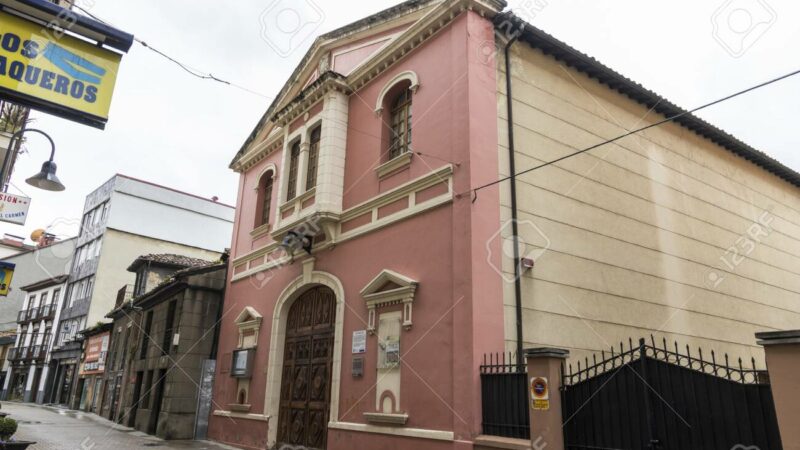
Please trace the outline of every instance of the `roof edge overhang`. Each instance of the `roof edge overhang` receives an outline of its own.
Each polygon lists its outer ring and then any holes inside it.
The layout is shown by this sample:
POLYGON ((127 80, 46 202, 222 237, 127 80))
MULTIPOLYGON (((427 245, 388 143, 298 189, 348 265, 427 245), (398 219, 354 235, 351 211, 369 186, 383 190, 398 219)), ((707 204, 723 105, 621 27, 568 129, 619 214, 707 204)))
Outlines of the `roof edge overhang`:
MULTIPOLYGON (((596 60, 528 23, 511 12, 505 12, 494 17, 495 28, 505 33, 518 31, 520 40, 590 77, 650 109, 666 118, 674 117, 687 111, 596 60)), ((687 114, 673 119, 675 123, 751 162, 795 186, 800 188, 800 174, 761 151, 756 149, 721 129, 692 114, 687 114)))

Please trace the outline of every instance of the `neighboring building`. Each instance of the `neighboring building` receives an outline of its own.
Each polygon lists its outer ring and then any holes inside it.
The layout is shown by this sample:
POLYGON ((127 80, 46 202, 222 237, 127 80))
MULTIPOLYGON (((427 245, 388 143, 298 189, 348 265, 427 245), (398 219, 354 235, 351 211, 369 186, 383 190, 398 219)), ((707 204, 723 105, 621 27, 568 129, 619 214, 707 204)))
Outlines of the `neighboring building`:
POLYGON ((17 316, 18 327, 17 332, 18 339, 8 358, 12 365, 10 374, 0 393, 0 398, 14 399, 29 402, 43 403, 52 387, 48 382, 48 376, 50 372, 51 352, 53 344, 53 331, 57 326, 66 287, 67 275, 47 279, 19 288, 28 294, 24 304, 17 316))
POLYGON ((6 258, 20 253, 33 250, 35 247, 24 243, 24 238, 6 233, 0 241, 0 259, 6 258))
MULTIPOLYGON (((216 330, 221 312, 227 265, 226 261, 215 263, 174 255, 148 255, 138 258, 128 270, 137 274, 132 300, 125 300, 129 289, 124 286, 119 292, 118 303, 108 316, 113 319, 113 344, 107 372, 107 401, 102 414, 112 420, 165 439, 190 439, 203 436, 210 410, 210 396, 205 396, 202 401, 198 399, 202 384, 212 380, 216 355, 216 330)), ((208 384, 204 391, 211 390, 208 384)))
POLYGON ((78 375, 77 387, 78 391, 77 397, 79 398, 78 409, 84 411, 98 413, 103 407, 105 372, 109 347, 111 342, 112 323, 100 323, 81 332, 83 337, 82 359, 78 375))
POLYGON ((800 287, 800 175, 692 115, 509 181, 497 180, 627 132, 621 124, 652 123, 681 109, 502 10, 506 2, 489 0, 412 0, 318 37, 230 165, 240 176, 232 257, 221 330, 209 437, 243 448, 270 448, 277 444, 315 448, 469 448, 481 429, 480 365, 485 354, 531 346, 567 348, 577 357, 652 333, 703 349, 764 360, 753 336, 755 331, 800 328, 796 293, 800 287), (505 44, 510 45, 513 133, 507 130, 505 44), (524 244, 516 261, 513 229, 524 244))
POLYGON ((9 373, 11 364, 8 360, 8 356, 10 351, 14 346, 16 339, 14 332, 4 332, 0 337, 0 388, 4 387, 9 373))
POLYGON ((69 273, 72 256, 77 241, 76 237, 64 240, 49 242, 35 249, 16 254, 2 259, 2 261, 16 264, 9 293, 7 297, 0 298, 0 330, 17 330, 17 317, 19 312, 23 307, 27 294, 21 287, 33 284, 49 278, 54 279, 69 273))
POLYGON ((56 376, 62 391, 57 393, 58 403, 67 403, 72 407, 77 407, 74 376, 80 355, 80 343, 75 339, 78 333, 89 325, 103 321, 107 312, 114 308, 119 287, 133 282, 133 275, 126 271, 127 263, 144 253, 172 253, 210 260, 216 260, 229 245, 232 228, 233 208, 217 202, 123 175, 116 175, 86 197, 75 254, 72 262, 65 306, 58 328, 58 338, 53 356, 58 364, 56 376))

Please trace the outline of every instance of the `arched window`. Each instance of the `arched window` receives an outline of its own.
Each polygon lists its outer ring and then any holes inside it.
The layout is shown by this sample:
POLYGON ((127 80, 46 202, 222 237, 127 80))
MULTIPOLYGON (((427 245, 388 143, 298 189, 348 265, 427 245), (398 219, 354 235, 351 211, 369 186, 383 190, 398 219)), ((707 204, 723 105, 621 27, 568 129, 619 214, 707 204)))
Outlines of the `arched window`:
POLYGON ((258 207, 259 213, 257 219, 256 227, 269 224, 270 220, 272 195, 274 178, 274 173, 271 169, 263 175, 259 183, 258 207))
POLYGON ((306 184, 306 192, 316 186, 317 179, 319 151, 321 134, 321 126, 316 126, 310 135, 310 143, 309 147, 308 160, 306 184))
POLYGON ((396 96, 391 105, 390 114, 390 125, 389 160, 401 155, 409 151, 411 145, 412 111, 412 90, 408 87, 396 96))
POLYGON ((287 193, 286 200, 289 201, 296 197, 297 191, 297 184, 298 168, 300 153, 300 141, 298 140, 291 146, 289 158, 289 163, 287 179, 287 193))

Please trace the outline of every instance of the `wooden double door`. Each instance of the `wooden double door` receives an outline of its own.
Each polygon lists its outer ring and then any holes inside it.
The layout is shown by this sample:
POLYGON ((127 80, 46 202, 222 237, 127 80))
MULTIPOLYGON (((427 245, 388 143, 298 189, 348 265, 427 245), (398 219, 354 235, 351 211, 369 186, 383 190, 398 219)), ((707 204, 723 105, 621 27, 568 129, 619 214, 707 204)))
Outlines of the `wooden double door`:
POLYGON ((326 446, 327 426, 330 414, 331 382, 334 336, 336 299, 333 291, 323 286, 318 286, 302 294, 291 306, 287 320, 281 388, 278 437, 278 443, 323 450, 326 446))

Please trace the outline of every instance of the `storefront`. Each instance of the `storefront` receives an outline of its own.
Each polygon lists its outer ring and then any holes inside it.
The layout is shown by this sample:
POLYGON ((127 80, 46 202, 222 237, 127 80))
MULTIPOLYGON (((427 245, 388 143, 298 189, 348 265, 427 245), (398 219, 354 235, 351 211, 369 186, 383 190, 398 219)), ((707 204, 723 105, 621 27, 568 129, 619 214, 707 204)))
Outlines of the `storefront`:
POLYGON ((77 387, 76 397, 78 401, 77 408, 84 411, 98 413, 102 407, 104 395, 104 375, 111 334, 112 324, 102 324, 84 331, 83 350, 83 358, 81 362, 77 387))

